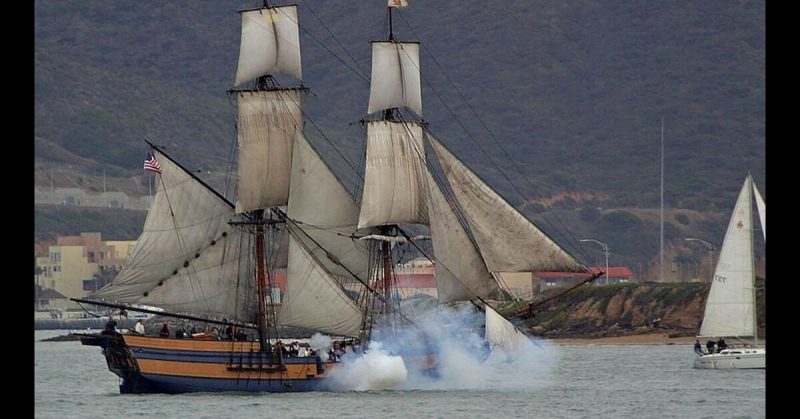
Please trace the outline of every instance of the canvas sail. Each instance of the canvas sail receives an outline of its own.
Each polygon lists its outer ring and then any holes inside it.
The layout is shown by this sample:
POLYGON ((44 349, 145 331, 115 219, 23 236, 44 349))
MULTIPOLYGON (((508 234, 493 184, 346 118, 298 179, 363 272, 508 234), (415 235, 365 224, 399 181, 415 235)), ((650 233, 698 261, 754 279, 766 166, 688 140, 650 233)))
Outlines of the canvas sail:
POLYGON ((357 204, 305 138, 299 137, 295 144, 292 167, 291 190, 287 211, 287 215, 299 230, 296 235, 308 248, 313 250, 319 260, 326 260, 326 269, 335 275, 346 276, 353 274, 363 279, 367 277, 369 253, 367 243, 350 237, 356 232, 359 213, 357 204))
POLYGON ((242 24, 240 51, 238 66, 234 85, 239 85, 247 81, 269 74, 286 74, 302 80, 301 58, 296 5, 285 6, 252 10, 241 12, 242 24))
POLYGON ((584 267, 520 213, 469 169, 434 138, 429 136, 431 143, 475 239, 488 268, 493 272, 530 272, 547 271, 580 272, 585 271, 584 267))
POLYGON ((299 90, 249 91, 237 92, 238 104, 238 168, 236 212, 240 213, 252 210, 286 205, 288 201, 293 145, 296 138, 302 137, 302 117, 299 90))
POLYGON ((487 305, 485 307, 485 338, 492 348, 496 347, 500 347, 508 353, 512 353, 517 350, 520 346, 529 341, 528 337, 523 334, 509 322, 493 309, 487 305))
POLYGON ((764 240, 766 240, 766 209, 765 202, 756 185, 755 182, 752 182, 753 186, 753 190, 755 197, 756 204, 758 212, 764 240))
POLYGON ((435 258, 435 270, 439 303, 447 303, 457 301, 464 301, 478 297, 490 299, 497 299, 500 295, 500 289, 496 281, 485 265, 480 255, 451 208, 432 176, 427 173, 430 195, 430 201, 429 212, 431 235, 435 258))
POLYGON ((417 115, 422 116, 422 108, 419 59, 419 43, 383 42, 372 42, 372 62, 370 94, 368 108, 368 114, 391 108, 406 107, 414 111, 417 115))
POLYGON ((236 297, 250 287, 239 278, 239 263, 247 264, 247 256, 239 253, 242 238, 238 230, 227 224, 234 215, 233 206, 156 150, 153 153, 160 164, 161 172, 157 179, 157 188, 141 234, 130 256, 114 281, 89 297, 123 303, 145 304, 173 311, 224 317, 251 322, 255 318, 256 306, 236 297))
MULTIPOLYGON (((286 326, 297 326, 334 335, 359 337, 363 314, 354 301, 350 299, 332 277, 331 273, 325 269, 325 264, 316 258, 313 253, 292 235, 290 239, 286 290, 278 317, 278 324, 286 326)), ((294 228, 289 225, 289 232, 294 228)))
POLYGON ((699 336, 706 337, 754 336, 754 271, 753 262, 751 185, 752 179, 748 176, 745 181, 737 200, 726 232, 706 304, 703 321, 700 330, 699 336))
POLYGON ((406 122, 374 121, 367 124, 367 144, 365 178, 358 224, 359 228, 401 223, 415 223, 428 224, 427 206, 426 171, 422 138, 422 128, 418 123, 406 122))

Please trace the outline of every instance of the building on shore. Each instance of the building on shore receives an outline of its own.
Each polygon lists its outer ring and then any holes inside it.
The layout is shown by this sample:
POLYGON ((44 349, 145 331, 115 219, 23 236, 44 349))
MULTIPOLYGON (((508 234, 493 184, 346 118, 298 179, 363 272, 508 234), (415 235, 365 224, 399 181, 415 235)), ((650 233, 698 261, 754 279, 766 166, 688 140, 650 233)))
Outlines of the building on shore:
MULTIPOLYGON (((58 236, 55 245, 50 245, 46 255, 37 255, 36 260, 37 274, 35 274, 35 285, 44 290, 52 290, 68 298, 78 298, 83 297, 105 285, 121 269, 137 241, 103 241, 99 232, 88 232, 75 236, 58 236)), ((43 301, 37 301, 37 307, 44 309, 50 308, 41 306, 43 301)), ((48 306, 55 299, 47 299, 48 306)))

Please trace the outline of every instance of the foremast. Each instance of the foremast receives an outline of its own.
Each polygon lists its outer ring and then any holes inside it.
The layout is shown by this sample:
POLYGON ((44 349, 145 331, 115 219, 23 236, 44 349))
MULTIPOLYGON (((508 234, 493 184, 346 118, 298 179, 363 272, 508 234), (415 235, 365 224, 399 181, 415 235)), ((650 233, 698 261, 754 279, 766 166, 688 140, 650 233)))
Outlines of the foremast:
POLYGON ((302 115, 300 95, 305 89, 302 85, 302 71, 296 6, 271 6, 265 0, 261 8, 240 11, 242 26, 240 51, 234 87, 250 83, 250 88, 233 89, 228 93, 236 97, 237 111, 236 124, 238 141, 236 214, 242 214, 242 219, 230 223, 250 231, 255 241, 254 252, 258 332, 261 351, 270 350, 269 338, 277 337, 278 320, 272 290, 277 287, 274 274, 276 269, 286 267, 285 255, 281 256, 281 245, 285 231, 284 219, 271 209, 288 205, 292 155, 296 137, 302 137, 302 115), (299 87, 282 88, 275 75, 285 75, 300 81, 299 87))

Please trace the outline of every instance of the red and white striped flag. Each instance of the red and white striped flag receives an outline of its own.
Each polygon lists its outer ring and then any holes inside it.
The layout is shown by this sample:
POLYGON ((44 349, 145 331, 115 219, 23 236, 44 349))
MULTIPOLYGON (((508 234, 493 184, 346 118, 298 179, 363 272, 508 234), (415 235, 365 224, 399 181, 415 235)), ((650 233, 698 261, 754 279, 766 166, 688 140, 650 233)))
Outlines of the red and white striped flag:
POLYGON ((147 170, 155 172, 160 174, 161 172, 160 166, 158 162, 153 154, 148 152, 146 158, 144 162, 144 170, 147 170))

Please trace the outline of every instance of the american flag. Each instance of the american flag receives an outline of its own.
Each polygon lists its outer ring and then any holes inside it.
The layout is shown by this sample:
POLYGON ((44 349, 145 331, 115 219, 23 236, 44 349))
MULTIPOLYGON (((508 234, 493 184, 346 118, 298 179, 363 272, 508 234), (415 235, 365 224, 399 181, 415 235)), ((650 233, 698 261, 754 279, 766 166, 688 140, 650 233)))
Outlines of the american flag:
POLYGON ((157 173, 161 173, 160 165, 153 154, 148 152, 146 158, 144 162, 144 170, 147 170, 152 171, 157 173))

